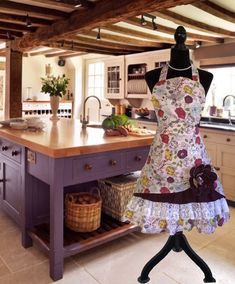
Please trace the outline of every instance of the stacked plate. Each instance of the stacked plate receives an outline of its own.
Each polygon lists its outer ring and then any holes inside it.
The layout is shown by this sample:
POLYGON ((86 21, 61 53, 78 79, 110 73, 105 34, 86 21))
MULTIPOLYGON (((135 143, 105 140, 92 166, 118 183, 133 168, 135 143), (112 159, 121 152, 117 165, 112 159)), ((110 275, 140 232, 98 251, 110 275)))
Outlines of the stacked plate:
POLYGON ((28 117, 30 118, 26 118, 26 122, 29 128, 40 129, 44 128, 45 126, 45 124, 41 121, 39 117, 28 117))

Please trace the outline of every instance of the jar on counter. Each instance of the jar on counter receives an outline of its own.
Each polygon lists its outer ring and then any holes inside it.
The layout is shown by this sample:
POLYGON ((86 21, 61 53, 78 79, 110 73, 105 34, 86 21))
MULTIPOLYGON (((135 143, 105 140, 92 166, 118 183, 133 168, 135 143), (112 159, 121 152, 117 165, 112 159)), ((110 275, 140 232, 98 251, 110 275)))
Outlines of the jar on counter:
POLYGON ((119 115, 124 114, 125 114, 125 105, 121 104, 117 104, 116 106, 115 104, 115 114, 119 115))

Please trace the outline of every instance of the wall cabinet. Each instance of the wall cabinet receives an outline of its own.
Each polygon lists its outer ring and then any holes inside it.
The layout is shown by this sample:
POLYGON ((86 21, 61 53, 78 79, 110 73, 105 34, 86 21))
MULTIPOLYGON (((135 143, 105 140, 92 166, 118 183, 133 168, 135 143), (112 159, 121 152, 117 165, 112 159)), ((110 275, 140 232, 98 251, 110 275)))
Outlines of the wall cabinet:
POLYGON ((209 155, 222 183, 225 195, 228 200, 235 201, 235 133, 231 132, 218 130, 214 130, 202 128, 201 133, 209 155))
POLYGON ((123 99, 124 97, 124 63, 125 59, 124 56, 119 56, 116 58, 107 60, 104 62, 105 70, 105 98, 110 99, 123 99))
POLYGON ((123 56, 119 56, 114 58, 108 59, 104 61, 105 67, 105 98, 110 99, 122 99, 126 98, 135 99, 142 99, 149 98, 151 94, 145 81, 144 77, 146 72, 159 67, 164 63, 169 60, 170 56, 170 50, 166 48, 166 50, 146 52, 142 53, 123 56))

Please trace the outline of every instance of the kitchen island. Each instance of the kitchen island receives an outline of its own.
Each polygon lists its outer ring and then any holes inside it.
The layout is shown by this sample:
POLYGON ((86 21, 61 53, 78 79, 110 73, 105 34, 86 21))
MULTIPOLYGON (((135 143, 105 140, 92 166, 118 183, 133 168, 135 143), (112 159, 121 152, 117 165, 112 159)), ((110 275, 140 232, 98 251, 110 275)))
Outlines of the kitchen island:
POLYGON ((119 222, 107 217, 103 218, 99 229, 91 233, 75 233, 64 228, 64 193, 76 190, 76 186, 83 186, 98 179, 127 173, 141 169, 145 163, 153 137, 137 137, 133 136, 105 137, 103 129, 93 128, 82 129, 79 121, 72 119, 61 119, 55 123, 48 119, 44 121, 47 126, 41 131, 32 132, 28 130, 14 130, 8 127, 0 127, 0 156, 1 192, 0 199, 2 208, 21 226, 22 234, 22 243, 25 248, 32 246, 33 242, 37 243, 49 256, 50 262, 50 275, 54 281, 63 278, 63 268, 64 258, 127 234, 138 229, 135 225, 119 222))

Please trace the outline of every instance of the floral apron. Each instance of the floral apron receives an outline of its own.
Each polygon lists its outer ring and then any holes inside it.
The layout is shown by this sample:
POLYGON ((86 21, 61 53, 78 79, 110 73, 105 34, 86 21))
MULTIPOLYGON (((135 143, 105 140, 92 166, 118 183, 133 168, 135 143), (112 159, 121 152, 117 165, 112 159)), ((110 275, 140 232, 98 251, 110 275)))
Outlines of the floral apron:
POLYGON ((141 172, 134 195, 128 204, 123 220, 124 221, 128 220, 132 223, 139 225, 144 233, 158 233, 162 231, 167 231, 172 235, 179 231, 190 230, 195 226, 200 233, 213 233, 217 226, 222 226, 229 218, 229 211, 227 203, 223 193, 223 189, 206 151, 205 146, 200 135, 198 126, 202 109, 205 103, 205 91, 199 80, 198 70, 192 65, 192 79, 184 77, 178 77, 167 79, 168 66, 166 65, 162 68, 159 80, 153 89, 152 96, 152 101, 158 120, 158 125, 155 137, 151 146, 147 160, 141 172))

